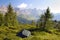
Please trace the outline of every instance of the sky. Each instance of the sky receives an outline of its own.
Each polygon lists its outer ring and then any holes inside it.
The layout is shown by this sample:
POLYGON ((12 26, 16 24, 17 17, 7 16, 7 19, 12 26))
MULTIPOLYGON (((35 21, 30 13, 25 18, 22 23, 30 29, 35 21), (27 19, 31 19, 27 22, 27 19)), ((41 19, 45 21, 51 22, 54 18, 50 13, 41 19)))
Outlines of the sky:
POLYGON ((24 8, 35 8, 43 10, 48 8, 46 7, 49 7, 51 11, 51 12, 56 13, 60 13, 60 0, 0 0, 0 6, 3 5, 7 6, 10 2, 13 7, 24 8))

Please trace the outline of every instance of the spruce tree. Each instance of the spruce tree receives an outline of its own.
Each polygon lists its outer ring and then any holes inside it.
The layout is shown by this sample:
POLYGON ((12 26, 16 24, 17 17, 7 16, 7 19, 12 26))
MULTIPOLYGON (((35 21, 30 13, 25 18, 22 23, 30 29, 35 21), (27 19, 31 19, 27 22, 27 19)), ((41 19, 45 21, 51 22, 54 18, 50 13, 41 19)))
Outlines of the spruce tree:
POLYGON ((16 11, 15 13, 10 3, 8 6, 8 10, 6 14, 5 15, 5 25, 8 26, 12 26, 16 25, 17 21, 16 11))
POLYGON ((42 15, 41 14, 40 21, 39 19, 40 23, 39 27, 43 27, 44 21, 44 17, 46 16, 42 15))
POLYGON ((47 22, 52 18, 52 14, 50 12, 49 6, 46 10, 46 12, 42 15, 41 15, 39 23, 41 24, 39 26, 43 29, 41 30, 45 30, 47 22))
POLYGON ((35 23, 33 19, 31 23, 33 25, 35 25, 35 23))
POLYGON ((44 22, 43 29, 45 29, 47 21, 48 21, 52 18, 52 14, 50 12, 49 6, 46 10, 46 11, 44 15, 44 22))
POLYGON ((3 16, 3 15, 4 14, 0 13, 0 26, 3 25, 3 19, 4 21, 3 16))

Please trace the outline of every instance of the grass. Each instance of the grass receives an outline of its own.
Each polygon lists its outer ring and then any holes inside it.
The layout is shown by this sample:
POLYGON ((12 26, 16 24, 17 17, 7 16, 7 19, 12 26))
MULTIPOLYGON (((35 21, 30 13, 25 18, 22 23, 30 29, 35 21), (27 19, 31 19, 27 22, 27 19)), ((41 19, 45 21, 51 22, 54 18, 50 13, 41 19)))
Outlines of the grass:
MULTIPOLYGON (((44 31, 35 31, 31 32, 34 34, 26 38, 23 38, 16 36, 18 32, 19 32, 23 29, 27 29, 34 28, 34 26, 30 25, 25 26, 27 25, 21 25, 17 27, 15 26, 14 28, 13 26, 9 27, 3 26, 5 27, 0 27, 0 40, 60 40, 60 32, 55 31, 58 29, 53 29, 49 30, 53 33, 49 33, 44 31)), ((36 28, 36 27, 35 26, 35 28, 36 28)))

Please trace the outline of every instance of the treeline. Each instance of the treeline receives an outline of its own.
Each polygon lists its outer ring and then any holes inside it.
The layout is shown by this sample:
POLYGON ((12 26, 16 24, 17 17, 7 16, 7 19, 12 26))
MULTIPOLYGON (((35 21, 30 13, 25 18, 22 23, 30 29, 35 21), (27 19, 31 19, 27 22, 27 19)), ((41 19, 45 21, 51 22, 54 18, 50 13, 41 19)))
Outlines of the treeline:
POLYGON ((7 11, 4 16, 3 13, 0 12, 0 26, 16 26, 18 24, 16 12, 15 13, 10 3, 7 8, 7 11))

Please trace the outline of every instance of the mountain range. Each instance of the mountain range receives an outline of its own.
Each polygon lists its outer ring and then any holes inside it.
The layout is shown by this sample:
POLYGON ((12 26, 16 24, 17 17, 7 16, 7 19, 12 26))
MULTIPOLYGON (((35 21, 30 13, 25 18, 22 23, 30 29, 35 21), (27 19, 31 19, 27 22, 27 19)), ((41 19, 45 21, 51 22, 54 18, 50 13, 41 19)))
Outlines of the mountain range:
MULTIPOLYGON (((40 17, 41 14, 44 14, 45 10, 37 9, 36 8, 32 9, 26 9, 14 8, 14 10, 17 14, 17 18, 19 22, 26 23, 28 23, 32 21, 32 20, 37 21, 40 17)), ((51 13, 54 15, 53 20, 60 20, 60 13, 51 13)), ((6 11, 7 13, 7 7, 5 6, 0 6, 0 13, 1 11, 4 15, 6 11)))

